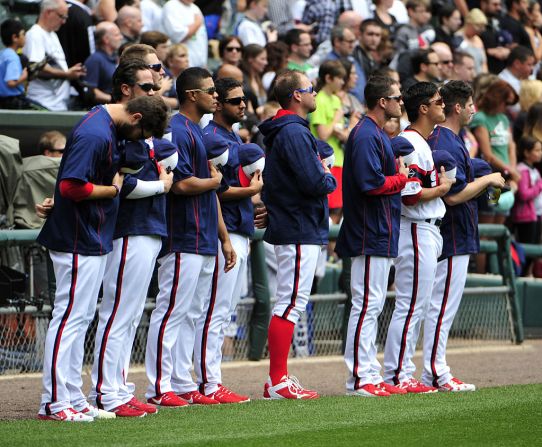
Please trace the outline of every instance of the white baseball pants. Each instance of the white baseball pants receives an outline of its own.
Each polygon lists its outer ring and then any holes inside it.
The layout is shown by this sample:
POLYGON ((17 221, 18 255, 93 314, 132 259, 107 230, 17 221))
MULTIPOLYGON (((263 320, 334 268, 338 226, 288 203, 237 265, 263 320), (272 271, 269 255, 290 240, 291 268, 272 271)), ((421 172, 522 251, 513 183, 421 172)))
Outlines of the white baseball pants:
POLYGON ((45 342, 43 380, 43 390, 39 414, 57 413, 70 407, 81 408, 86 401, 81 389, 82 381, 81 375, 84 352, 85 334, 94 315, 98 296, 107 261, 107 255, 99 256, 84 256, 78 254, 50 251, 50 256, 53 263, 57 287, 55 297, 54 307, 45 342))
POLYGON ((437 387, 449 382, 452 377, 446 361, 446 348, 449 332, 460 305, 465 285, 470 255, 460 255, 447 258, 438 263, 435 282, 428 310, 426 314, 424 326, 424 344, 423 348, 424 366, 422 380, 426 385, 437 387))
POLYGON ((291 244, 287 245, 274 245, 277 262, 277 281, 276 302, 272 314, 296 324, 307 305, 311 290, 321 248, 321 245, 312 245, 291 244))
POLYGON ((415 351, 420 329, 431 295, 439 256, 442 250, 442 238, 438 227, 430 223, 424 222, 415 222, 402 218, 400 230, 398 256, 395 261, 395 281, 396 297, 394 310, 388 330, 384 353, 384 378, 386 382, 398 384, 411 378, 416 370, 412 359, 415 351))
POLYGON ((392 263, 392 258, 373 256, 359 256, 352 259, 351 278, 352 307, 349 319, 344 358, 350 374, 346 384, 347 390, 353 391, 367 384, 377 384, 383 381, 380 372, 381 366, 376 357, 377 353, 376 339, 378 327, 378 318, 383 308, 386 297, 389 273, 392 263))
POLYGON ((245 236, 238 234, 230 233, 230 239, 237 256, 237 263, 228 273, 224 272, 225 259, 221 252, 218 256, 217 270, 213 274, 213 278, 217 278, 216 287, 214 280, 211 292, 204 305, 204 311, 196 323, 196 333, 194 351, 194 367, 198 384, 204 387, 202 393, 207 394, 214 393, 222 382, 221 377, 222 346, 224 338, 224 331, 231 321, 231 317, 239 301, 243 284, 242 276, 246 275, 249 246, 249 239, 245 236))
POLYGON ((99 322, 97 327, 92 375, 92 386, 89 398, 95 402, 100 409, 111 410, 131 400, 135 396, 128 392, 121 392, 121 386, 126 383, 127 373, 125 362, 129 361, 136 329, 139 323, 147 296, 148 287, 151 279, 156 259, 161 247, 161 238, 157 236, 128 236, 113 240, 113 250, 108 257, 103 289, 104 293, 99 312, 99 322))
POLYGON ((151 316, 146 351, 146 371, 149 382, 146 397, 150 398, 171 391, 180 394, 198 389, 191 376, 192 360, 195 338, 195 323, 202 315, 205 302, 209 299, 213 273, 218 257, 176 252, 167 255, 159 259, 158 280, 160 289, 156 301, 156 307, 151 316))

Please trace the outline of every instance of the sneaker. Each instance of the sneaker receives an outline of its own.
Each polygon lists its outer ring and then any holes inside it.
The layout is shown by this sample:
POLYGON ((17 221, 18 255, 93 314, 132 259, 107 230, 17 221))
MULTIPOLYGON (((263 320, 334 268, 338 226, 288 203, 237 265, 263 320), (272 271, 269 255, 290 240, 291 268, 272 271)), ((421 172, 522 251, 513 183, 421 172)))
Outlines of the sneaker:
POLYGON ((118 417, 142 417, 146 416, 146 412, 138 409, 127 404, 122 404, 112 410, 118 417))
POLYGON ((475 384, 467 384, 456 378, 452 377, 449 382, 439 386, 438 391, 445 392, 471 392, 476 390, 475 384))
POLYGON ((89 404, 87 404, 87 406, 81 409, 79 409, 75 410, 83 414, 94 418, 95 419, 112 419, 116 417, 115 413, 101 409, 99 409, 89 404))
POLYGON ((38 419, 43 420, 55 421, 66 422, 93 422, 94 418, 88 415, 78 412, 72 408, 68 408, 49 415, 45 414, 38 414, 38 419))
POLYGON ((222 404, 235 403, 242 403, 249 402, 250 398, 247 396, 237 394, 220 384, 219 387, 214 393, 208 394, 205 396, 217 401, 222 404))
POLYGON ((157 406, 144 403, 133 397, 131 400, 126 403, 126 405, 130 406, 138 410, 144 411, 145 413, 150 414, 154 414, 158 412, 157 406))
POLYGON ((171 391, 160 395, 147 399, 147 402, 151 404, 166 407, 183 407, 188 406, 187 402, 186 402, 171 391))
POLYGON ((271 385, 268 381, 264 386, 264 399, 270 400, 285 399, 315 399, 319 397, 318 393, 312 390, 304 389, 295 376, 283 376, 280 382, 275 385, 271 385))
POLYGON ((376 385, 376 386, 382 390, 387 392, 391 395, 396 394, 402 395, 403 394, 407 394, 406 390, 397 386, 392 385, 385 382, 382 382, 376 385))
POLYGON ((366 384, 355 390, 348 390, 346 394, 351 396, 372 397, 389 397, 391 394, 387 391, 377 385, 371 384, 366 384))
POLYGON ((206 396, 202 394, 199 391, 195 390, 190 392, 179 394, 178 397, 185 401, 185 403, 193 405, 212 405, 219 404, 220 402, 212 398, 206 396))
POLYGON ((407 391, 407 393, 420 394, 428 394, 438 392, 437 388, 426 385, 413 378, 404 381, 399 384, 399 388, 407 391))

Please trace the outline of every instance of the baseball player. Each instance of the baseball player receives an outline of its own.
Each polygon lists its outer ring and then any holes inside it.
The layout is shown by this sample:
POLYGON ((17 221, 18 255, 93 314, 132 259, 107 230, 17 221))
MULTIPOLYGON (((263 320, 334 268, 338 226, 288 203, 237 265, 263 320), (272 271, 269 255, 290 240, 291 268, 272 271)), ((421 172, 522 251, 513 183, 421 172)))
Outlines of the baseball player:
POLYGON ((435 158, 437 153, 444 151, 456 161, 456 182, 443 198, 446 206, 446 212, 440 229, 443 240, 442 253, 437 264, 435 280, 424 324, 424 343, 423 348, 424 366, 422 382, 441 391, 475 391, 475 386, 463 382, 452 375, 446 361, 446 345, 450 329, 460 304, 465 284, 470 255, 479 252, 478 216, 477 196, 490 186, 503 188, 505 181, 499 172, 481 176, 475 175, 472 161, 460 135, 460 130, 470 122, 475 111, 470 84, 462 81, 451 81, 441 88, 440 93, 445 104, 445 121, 435 128, 428 140, 435 158))
POLYGON ((365 95, 368 111, 352 131, 346 145, 343 178, 344 219, 337 239, 336 252, 342 258, 352 258, 351 279, 352 307, 349 319, 344 358, 350 375, 346 383, 347 394, 366 397, 387 396, 391 394, 405 394, 404 390, 384 382, 381 376, 376 347, 377 321, 384 305, 392 259, 397 256, 397 252, 400 212, 400 192, 406 184, 408 172, 400 158, 397 166, 388 135, 383 131, 383 127, 390 118, 401 117, 402 98, 398 82, 388 77, 371 77, 365 88, 365 95))
POLYGON ((38 238, 38 242, 48 248, 53 264, 57 285, 52 319, 49 325, 45 344, 42 399, 38 415, 39 419, 76 422, 89 422, 99 415, 99 411, 88 404, 81 390, 82 381, 81 376, 85 336, 88 326, 94 315, 97 299, 107 260, 107 255, 112 249, 112 241, 119 203, 118 196, 123 183, 123 176, 119 174, 117 142, 123 139, 135 140, 153 135, 162 136, 167 120, 167 107, 160 98, 141 97, 125 103, 95 107, 76 125, 68 141, 60 167, 55 191, 54 206, 38 238))
POLYGON ((409 176, 416 179, 421 187, 417 193, 412 194, 406 188, 402 194, 402 200, 398 255, 395 261, 395 279, 396 297, 394 310, 388 331, 384 353, 384 380, 401 388, 410 393, 427 393, 436 391, 436 388, 426 386, 413 377, 415 367, 412 360, 425 310, 430 298, 436 270, 437 261, 442 249, 442 239, 439 228, 445 213, 445 207, 441 197, 447 193, 454 181, 446 177, 444 167, 440 168, 440 176, 437 173, 427 140, 435 125, 444 121, 444 103, 435 84, 428 82, 419 82, 408 89, 404 96, 405 107, 411 125, 392 141, 399 151, 409 148, 412 152, 408 166, 410 171, 409 176))
MULTIPOLYGON (((201 393, 222 403, 238 403, 250 401, 247 396, 237 394, 222 385, 221 374, 222 346, 224 338, 224 329, 227 325, 241 295, 242 279, 246 274, 249 245, 249 238, 254 232, 254 214, 251 197, 259 193, 262 187, 261 173, 257 171, 247 187, 242 187, 239 180, 241 138, 233 131, 232 126, 243 119, 247 100, 244 94, 241 82, 231 78, 222 78, 215 82, 218 98, 218 103, 212 119, 204 130, 203 139, 209 159, 216 158, 222 166, 223 177, 219 195, 223 217, 237 258, 236 265, 229 272, 224 272, 225 259, 220 253, 214 274, 216 278, 216 287, 212 287, 210 299, 196 325, 196 333, 194 353, 194 363, 197 381, 201 393)), ((263 150, 259 158, 263 160, 263 150)))
POLYGON ((304 389, 294 377, 288 375, 287 360, 295 325, 306 307, 314 278, 320 247, 328 242, 329 213, 327 203, 327 195, 336 189, 336 182, 327 167, 323 165, 318 155, 316 141, 310 132, 306 118, 307 114, 315 110, 315 93, 309 79, 300 72, 288 70, 277 76, 274 91, 281 108, 273 118, 267 120, 259 126, 267 148, 265 169, 263 173, 264 185, 262 198, 266 206, 269 220, 263 240, 273 245, 277 260, 277 281, 276 302, 268 331, 268 343, 270 359, 269 379, 264 386, 264 399, 310 399, 319 397, 316 392, 304 389))
MULTIPOLYGON (((90 400, 96 402, 98 407, 112 412, 121 417, 141 417, 157 411, 156 407, 137 400, 127 382, 128 367, 135 332, 142 314, 157 255, 161 247, 161 237, 166 237, 165 204, 165 195, 171 187, 173 174, 169 171, 177 165, 177 150, 169 140, 151 138, 144 141, 130 142, 125 150, 127 157, 139 158, 136 171, 123 168, 123 172, 127 171, 121 191, 119 211, 114 234, 113 249, 109 256, 104 277, 103 296, 100 308, 96 336, 90 400), (160 168, 158 159, 165 158, 163 164, 168 163, 167 156, 171 157, 169 170, 160 168)), ((133 96, 154 95, 152 75, 144 61, 132 60, 120 64, 113 75, 113 99, 123 105, 133 96)))
POLYGON ((166 201, 167 237, 162 239, 162 249, 158 259, 159 267, 158 271, 159 293, 156 299, 156 307, 151 316, 146 351, 146 370, 149 383, 146 395, 149 403, 177 407, 193 404, 220 404, 217 400, 200 393, 190 374, 195 339, 196 325, 211 294, 211 287, 217 287, 212 275, 217 262, 218 238, 221 242, 226 272, 235 266, 236 257, 220 211, 216 191, 221 184, 222 174, 208 163, 202 132, 198 124, 203 114, 214 112, 216 108, 216 91, 210 74, 207 70, 197 67, 187 68, 178 78, 176 86, 180 106, 179 111, 171 120, 171 140, 178 150, 179 160, 174 172, 173 185, 166 201))

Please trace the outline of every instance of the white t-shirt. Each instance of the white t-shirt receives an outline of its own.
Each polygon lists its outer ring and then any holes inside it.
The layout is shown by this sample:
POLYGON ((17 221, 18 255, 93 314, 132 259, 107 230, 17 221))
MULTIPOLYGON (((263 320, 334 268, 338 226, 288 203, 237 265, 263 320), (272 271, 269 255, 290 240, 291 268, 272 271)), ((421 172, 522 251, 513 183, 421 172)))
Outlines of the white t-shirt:
POLYGON ((247 17, 245 17, 239 24, 236 31, 237 35, 245 46, 251 44, 257 44, 263 47, 265 47, 267 40, 266 36, 262 29, 260 24, 247 17))
POLYGON ((142 32, 151 31, 158 31, 162 32, 162 8, 153 0, 141 0, 140 6, 142 17, 143 25, 142 32))
POLYGON ((196 14, 202 15, 201 10, 194 4, 187 5, 178 0, 170 0, 163 6, 162 13, 162 23, 164 31, 173 43, 184 43, 188 48, 189 66, 207 67, 208 51, 208 41, 205 23, 202 24, 194 35, 189 39, 184 41, 188 33, 188 27, 194 23, 196 14))
MULTIPOLYGON (((47 31, 37 24, 34 24, 26 34, 26 42, 22 52, 28 57, 30 62, 38 62, 42 60, 47 56, 52 57, 57 63, 50 63, 51 66, 67 71, 68 68, 64 52, 62 48, 56 33, 47 31)), ((70 82, 64 79, 52 79, 48 80, 40 79, 34 79, 29 84, 27 92, 27 97, 37 102, 50 110, 57 111, 64 111, 68 109, 68 103, 70 95, 70 82)))

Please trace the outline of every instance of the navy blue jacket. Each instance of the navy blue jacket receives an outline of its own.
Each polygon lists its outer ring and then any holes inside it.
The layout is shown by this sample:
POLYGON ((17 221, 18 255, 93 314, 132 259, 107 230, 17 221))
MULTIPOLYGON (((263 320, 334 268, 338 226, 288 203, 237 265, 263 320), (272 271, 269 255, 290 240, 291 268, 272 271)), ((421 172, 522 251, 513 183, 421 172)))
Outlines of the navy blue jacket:
POLYGON ((371 195, 367 192, 380 188, 384 184, 386 176, 396 175, 396 162, 389 137, 371 118, 365 117, 358 123, 349 136, 345 149, 343 171, 343 209, 344 219, 339 234, 336 246, 336 252, 341 257, 354 257, 368 255, 397 258, 401 205, 400 193, 388 195, 371 195))
MULTIPOLYGON (((446 213, 443 219, 440 229, 443 240, 443 247, 440 259, 444 259, 451 256, 478 253, 480 249, 478 227, 478 204, 475 197, 467 202, 452 206, 446 205, 446 213)), ((469 154, 462 139, 449 129, 438 125, 428 139, 428 143, 432 150, 447 150, 453 157, 457 163, 456 182, 452 186, 447 195, 454 195, 462 191, 470 182, 474 181, 474 172, 469 154)))
POLYGON ((264 235, 264 240, 274 245, 295 244, 309 244, 322 245, 328 243, 329 215, 327 195, 335 190, 337 185, 334 177, 324 172, 318 154, 316 141, 310 131, 308 122, 297 115, 290 114, 267 120, 258 127, 264 136, 264 141, 267 148, 266 163, 263 173, 264 186, 262 196, 268 212, 268 225, 264 235))
POLYGON ((97 256, 106 254, 112 250, 112 241, 119 204, 119 198, 107 199, 75 201, 62 197, 59 190, 59 183, 65 179, 77 180, 98 185, 111 185, 113 178, 117 172, 120 157, 118 152, 116 128, 110 116, 103 106, 97 106, 85 115, 74 128, 68 139, 60 165, 54 196, 54 207, 37 239, 39 243, 51 250, 63 252, 75 253, 87 256, 97 256))

